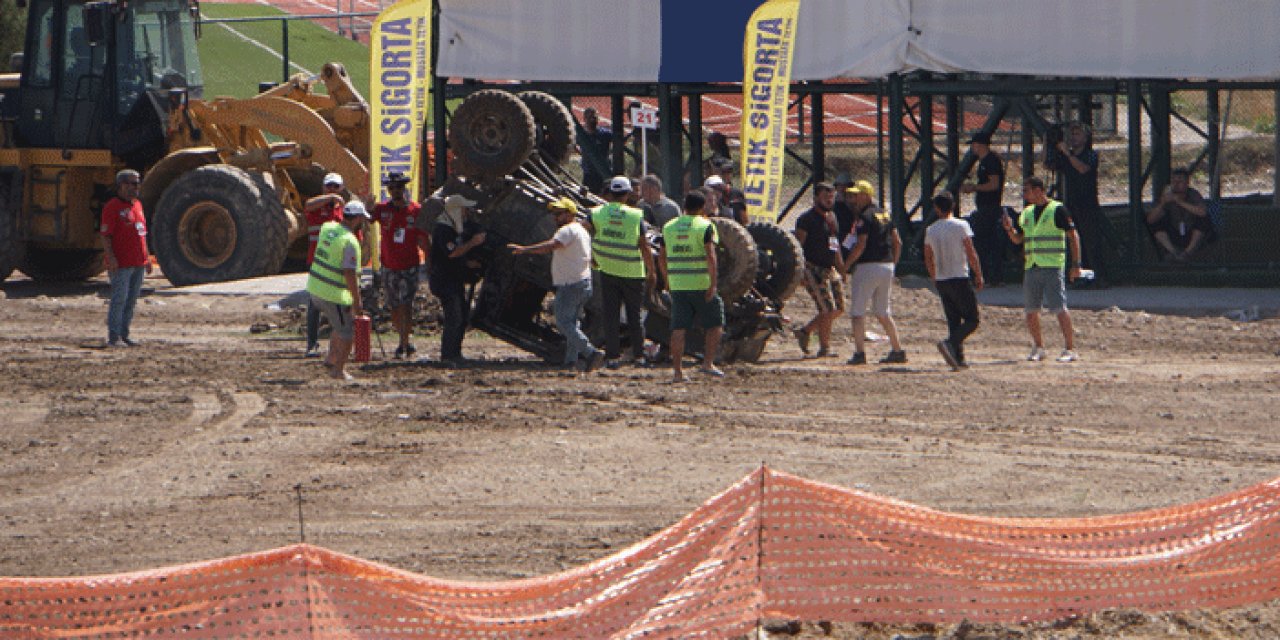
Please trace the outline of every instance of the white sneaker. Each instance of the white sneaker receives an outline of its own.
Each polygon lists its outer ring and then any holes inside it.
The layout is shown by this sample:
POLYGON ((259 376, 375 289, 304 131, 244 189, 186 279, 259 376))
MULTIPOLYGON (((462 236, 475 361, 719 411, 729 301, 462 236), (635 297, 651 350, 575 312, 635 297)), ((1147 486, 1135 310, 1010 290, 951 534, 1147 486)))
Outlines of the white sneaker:
POLYGON ((1043 360, 1045 356, 1045 350, 1041 347, 1034 347, 1030 353, 1027 357, 1027 361, 1035 362, 1039 362, 1043 360))
POLYGON ((1074 362, 1079 359, 1077 354, 1072 350, 1068 349, 1064 349, 1058 358, 1057 357, 1057 362, 1065 363, 1070 362, 1074 362))

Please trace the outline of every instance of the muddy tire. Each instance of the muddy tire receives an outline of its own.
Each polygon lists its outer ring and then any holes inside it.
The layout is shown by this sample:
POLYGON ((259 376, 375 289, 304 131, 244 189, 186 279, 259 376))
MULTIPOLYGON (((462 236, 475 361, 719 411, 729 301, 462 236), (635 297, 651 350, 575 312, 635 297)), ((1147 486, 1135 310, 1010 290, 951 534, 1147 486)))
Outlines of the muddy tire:
POLYGON ((20 239, 18 227, 20 200, 17 184, 17 173, 0 173, 0 283, 8 278, 21 262, 24 246, 20 239))
POLYGON ((179 177, 165 190, 152 217, 152 245, 163 272, 170 282, 178 286, 249 278, 277 272, 284 259, 288 232, 288 225, 276 195, 265 182, 238 168, 226 165, 208 165, 193 170, 179 177))
POLYGON ((66 282, 84 280, 97 275, 104 270, 104 258, 102 250, 90 249, 44 249, 28 246, 18 269, 34 280, 52 282, 66 282))
POLYGON ((756 290, 779 306, 785 303, 793 294, 802 281, 803 273, 803 249, 794 235, 777 225, 765 222, 753 222, 746 227, 756 244, 758 259, 758 268, 755 281, 756 290))
POLYGON ((575 142, 574 120, 568 108, 553 96, 546 93, 534 91, 526 91, 517 95, 532 114, 535 124, 535 143, 537 149, 545 159, 554 164, 563 164, 568 158, 575 142))
POLYGON ((535 126, 534 117, 521 99, 514 94, 499 90, 483 90, 470 95, 456 108, 449 126, 449 143, 454 155, 453 166, 454 172, 482 182, 492 180, 510 174, 526 161, 535 148, 535 126))
POLYGON ((718 292, 727 305, 748 292, 755 282, 758 262, 756 246, 747 229, 735 221, 727 218, 711 218, 716 227, 720 242, 717 250, 718 268, 718 292))

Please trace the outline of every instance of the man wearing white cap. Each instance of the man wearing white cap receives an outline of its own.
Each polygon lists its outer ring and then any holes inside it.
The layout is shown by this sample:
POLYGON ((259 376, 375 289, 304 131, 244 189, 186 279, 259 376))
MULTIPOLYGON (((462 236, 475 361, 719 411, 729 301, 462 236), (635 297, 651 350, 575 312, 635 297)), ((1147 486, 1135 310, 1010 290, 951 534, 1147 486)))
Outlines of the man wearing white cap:
POLYGON ((723 178, 718 175, 713 175, 705 179, 703 186, 708 198, 706 210, 708 217, 722 217, 733 218, 733 212, 728 206, 729 188, 723 178))
POLYGON ((646 289, 652 290, 656 282, 652 252, 643 231, 643 211, 624 204, 627 196, 633 192, 630 180, 622 175, 611 179, 605 194, 607 203, 592 210, 586 228, 591 238, 590 244, 598 272, 602 298, 606 354, 611 369, 621 365, 621 339, 619 323, 620 312, 625 309, 632 361, 639 365, 645 363, 643 350, 645 338, 640 316, 646 289))
MULTIPOLYGON (((312 264, 320 232, 321 226, 327 222, 341 222, 343 217, 342 213, 345 202, 342 192, 344 188, 344 180, 339 173, 328 173, 323 180, 322 194, 310 198, 304 204, 304 212, 307 221, 309 242, 307 258, 308 268, 312 264)), ((315 306, 309 303, 306 316, 306 357, 319 357, 318 333, 320 312, 315 306)))
POLYGON ((331 377, 343 380, 351 380, 351 376, 344 370, 354 338, 354 318, 363 314, 358 276, 361 263, 360 243, 354 234, 371 219, 362 202, 356 200, 344 205, 342 222, 326 222, 321 227, 307 285, 312 304, 325 315, 332 329, 329 352, 325 362, 331 377))
POLYGON ((470 269, 468 263, 474 259, 472 251, 484 244, 487 235, 482 231, 474 232, 466 225, 468 210, 478 203, 458 194, 454 194, 445 198, 443 215, 438 218, 432 232, 432 242, 429 257, 431 268, 428 281, 431 291, 441 302, 444 319, 441 341, 441 359, 455 367, 464 363, 461 348, 467 324, 469 312, 465 291, 465 286, 470 269))

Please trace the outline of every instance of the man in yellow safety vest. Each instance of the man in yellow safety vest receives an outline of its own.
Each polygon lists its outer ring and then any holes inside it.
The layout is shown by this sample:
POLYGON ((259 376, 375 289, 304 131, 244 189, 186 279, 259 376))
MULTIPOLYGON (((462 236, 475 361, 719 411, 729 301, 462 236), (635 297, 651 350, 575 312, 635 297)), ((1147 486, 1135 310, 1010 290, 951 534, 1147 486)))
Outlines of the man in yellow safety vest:
POLYGON ((327 318, 331 327, 330 347, 325 363, 331 377, 351 381, 351 376, 344 369, 353 342, 355 318, 363 314, 358 276, 361 265, 361 248, 355 232, 364 226, 370 218, 362 202, 355 200, 344 205, 342 222, 328 221, 321 226, 307 285, 312 304, 327 318))
POLYGON ((632 361, 639 365, 646 364, 643 350, 645 338, 640 316, 646 289, 652 289, 656 280, 652 253, 643 232, 643 211, 623 204, 627 196, 633 191, 630 180, 623 175, 611 179, 605 194, 606 203, 592 210, 586 227, 592 238, 591 247, 601 289, 606 361, 608 368, 614 369, 620 365, 620 313, 625 306, 632 361))
POLYGON ((714 365, 725 320, 724 304, 717 292, 718 277, 716 247, 718 240, 717 228, 705 216, 706 197, 700 190, 693 190, 685 195, 683 214, 663 227, 663 245, 661 251, 661 263, 671 297, 671 327, 670 348, 673 364, 674 382, 685 382, 682 367, 686 331, 693 327, 696 319, 705 332, 704 351, 701 372, 716 377, 723 377, 724 373, 714 365))
POLYGON ((1025 264, 1023 288, 1025 320, 1033 341, 1033 348, 1026 360, 1038 362, 1044 359, 1045 354, 1039 316, 1042 306, 1056 313, 1064 339, 1064 348, 1057 362, 1073 362, 1079 359, 1074 349, 1072 322, 1065 301, 1065 288, 1063 269, 1067 266, 1068 246, 1070 250, 1070 265, 1067 275, 1072 282, 1080 276, 1080 248, 1079 239, 1069 212, 1061 203, 1047 197, 1045 184, 1040 178, 1032 176, 1023 181, 1023 196, 1028 205, 1021 213, 1016 223, 1008 216, 1003 216, 1002 224, 1012 243, 1024 245, 1025 264))

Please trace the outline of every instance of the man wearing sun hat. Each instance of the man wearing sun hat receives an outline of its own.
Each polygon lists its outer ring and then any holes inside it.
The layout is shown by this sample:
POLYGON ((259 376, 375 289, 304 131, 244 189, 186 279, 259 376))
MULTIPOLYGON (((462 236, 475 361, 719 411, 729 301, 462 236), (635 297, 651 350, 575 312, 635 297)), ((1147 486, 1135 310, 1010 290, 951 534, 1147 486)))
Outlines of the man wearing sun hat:
POLYGON ((411 341, 413 324, 412 307, 419 285, 418 277, 422 254, 430 249, 428 237, 415 222, 422 208, 406 195, 406 186, 411 180, 402 172, 391 172, 382 181, 390 196, 389 200, 375 206, 373 213, 381 228, 380 248, 382 267, 382 282, 393 325, 399 334, 399 342, 395 352, 395 358, 411 357, 417 352, 411 341))
POLYGON ((355 200, 344 205, 342 222, 328 221, 321 226, 313 262, 309 274, 307 288, 313 305, 325 315, 332 329, 329 352, 325 362, 331 377, 344 380, 352 379, 344 370, 353 341, 355 317, 362 315, 363 311, 358 277, 361 263, 360 243, 354 234, 371 219, 362 202, 355 200))
POLYGON ((483 231, 475 231, 467 222, 469 212, 477 203, 459 194, 451 194, 444 199, 443 213, 437 218, 431 233, 431 246, 428 256, 430 267, 428 282, 431 291, 441 302, 443 318, 440 357, 445 362, 458 367, 465 362, 461 350, 470 311, 465 289, 471 269, 468 263, 474 260, 472 252, 484 244, 487 238, 483 231))

